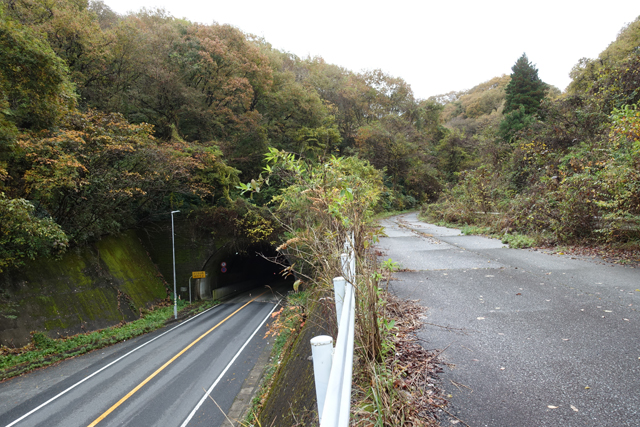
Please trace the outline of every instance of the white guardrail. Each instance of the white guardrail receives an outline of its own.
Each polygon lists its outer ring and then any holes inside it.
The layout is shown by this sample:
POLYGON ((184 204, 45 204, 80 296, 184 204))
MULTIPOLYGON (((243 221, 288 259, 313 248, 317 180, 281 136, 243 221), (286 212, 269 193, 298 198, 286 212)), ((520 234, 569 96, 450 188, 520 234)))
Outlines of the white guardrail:
POLYGON ((335 351, 333 347, 333 338, 325 335, 314 337, 311 342, 318 411, 321 427, 347 427, 349 423, 354 343, 355 315, 355 294, 353 284, 355 280, 355 254, 347 241, 345 248, 347 253, 341 255, 343 277, 337 277, 333 279, 338 327, 338 333, 335 351))

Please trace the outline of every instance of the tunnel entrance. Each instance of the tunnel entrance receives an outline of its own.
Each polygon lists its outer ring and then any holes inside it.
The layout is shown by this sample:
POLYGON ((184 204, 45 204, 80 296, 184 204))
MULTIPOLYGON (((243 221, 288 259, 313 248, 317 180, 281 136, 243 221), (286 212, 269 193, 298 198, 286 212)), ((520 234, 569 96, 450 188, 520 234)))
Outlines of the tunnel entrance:
POLYGON ((285 278, 280 274, 289 263, 286 258, 277 252, 274 246, 267 244, 252 244, 245 239, 238 239, 226 235, 226 230, 216 230, 216 234, 222 237, 212 238, 211 232, 204 232, 187 219, 175 221, 174 245, 172 235, 172 228, 163 223, 151 223, 136 230, 138 236, 167 284, 168 295, 173 295, 173 277, 176 282, 176 291, 182 300, 219 299, 241 292, 266 285, 281 284, 293 285, 294 277, 285 278), (194 278, 194 272, 199 276, 205 272, 205 279, 194 278), (279 263, 272 263, 270 259, 276 259, 279 263))
POLYGON ((287 277, 283 276, 283 271, 289 264, 285 257, 277 253, 273 246, 266 245, 254 245, 241 249, 235 248, 223 249, 212 256, 205 266, 206 277, 202 279, 193 279, 192 292, 196 299, 224 299, 236 294, 254 289, 263 289, 267 285, 273 288, 285 285, 292 287, 295 280, 291 274, 287 277))

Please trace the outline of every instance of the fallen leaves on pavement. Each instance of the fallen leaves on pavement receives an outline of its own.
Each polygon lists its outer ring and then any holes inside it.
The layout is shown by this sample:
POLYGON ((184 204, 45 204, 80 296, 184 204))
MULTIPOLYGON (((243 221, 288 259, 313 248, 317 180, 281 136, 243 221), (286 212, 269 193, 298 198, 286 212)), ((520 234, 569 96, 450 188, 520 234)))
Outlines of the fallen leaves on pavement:
POLYGON ((560 255, 568 255, 574 257, 587 258, 606 263, 612 263, 634 267, 640 267, 640 248, 622 248, 610 245, 600 245, 596 246, 571 246, 560 249, 555 247, 541 247, 536 249, 545 252, 560 255))

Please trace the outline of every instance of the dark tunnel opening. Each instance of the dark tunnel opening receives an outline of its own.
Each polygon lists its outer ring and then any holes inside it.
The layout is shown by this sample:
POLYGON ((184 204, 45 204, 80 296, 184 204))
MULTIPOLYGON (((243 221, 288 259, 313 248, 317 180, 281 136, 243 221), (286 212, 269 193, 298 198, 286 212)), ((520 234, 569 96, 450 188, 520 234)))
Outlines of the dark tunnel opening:
POLYGON ((239 281, 256 280, 268 284, 273 281, 292 280, 292 278, 283 278, 282 273, 283 269, 289 265, 285 257, 277 253, 272 246, 264 245, 256 245, 241 251, 228 252, 219 265, 220 278, 219 283, 226 284, 239 281))
POLYGON ((212 298, 222 300, 243 292, 248 292, 254 289, 272 289, 288 290, 292 289, 295 280, 292 274, 284 275, 284 269, 290 265, 287 259, 276 251, 272 245, 253 245, 245 248, 224 250, 212 257, 205 267, 207 279, 197 279, 193 290, 197 299, 208 299, 210 294, 212 298))

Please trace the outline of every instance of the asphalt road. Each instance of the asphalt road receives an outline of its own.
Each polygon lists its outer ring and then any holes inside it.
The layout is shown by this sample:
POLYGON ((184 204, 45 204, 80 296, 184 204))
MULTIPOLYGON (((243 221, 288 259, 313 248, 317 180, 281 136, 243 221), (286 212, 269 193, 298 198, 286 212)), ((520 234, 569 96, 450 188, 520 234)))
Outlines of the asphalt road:
POLYGON ((406 214, 383 221, 388 237, 381 240, 380 247, 385 259, 390 258, 399 263, 404 270, 395 274, 390 288, 400 297, 419 300, 428 308, 424 326, 418 333, 426 349, 443 350, 442 357, 448 365, 441 376, 443 389, 450 395, 449 411, 454 417, 443 419, 442 425, 531 427, 544 426, 640 426, 640 270, 562 255, 552 255, 538 251, 510 249, 497 240, 474 236, 463 236, 459 231, 435 226, 418 221, 416 214, 406 214))
MULTIPOLYGON (((277 298, 269 292, 256 299, 245 296, 215 307, 192 318, 140 337, 63 362, 54 366, 0 383, 0 426, 138 426, 218 426, 228 424, 221 411, 228 412, 244 381, 268 342, 265 336, 265 322, 276 306, 277 298)), ((253 298, 259 292, 253 291, 253 298)))

